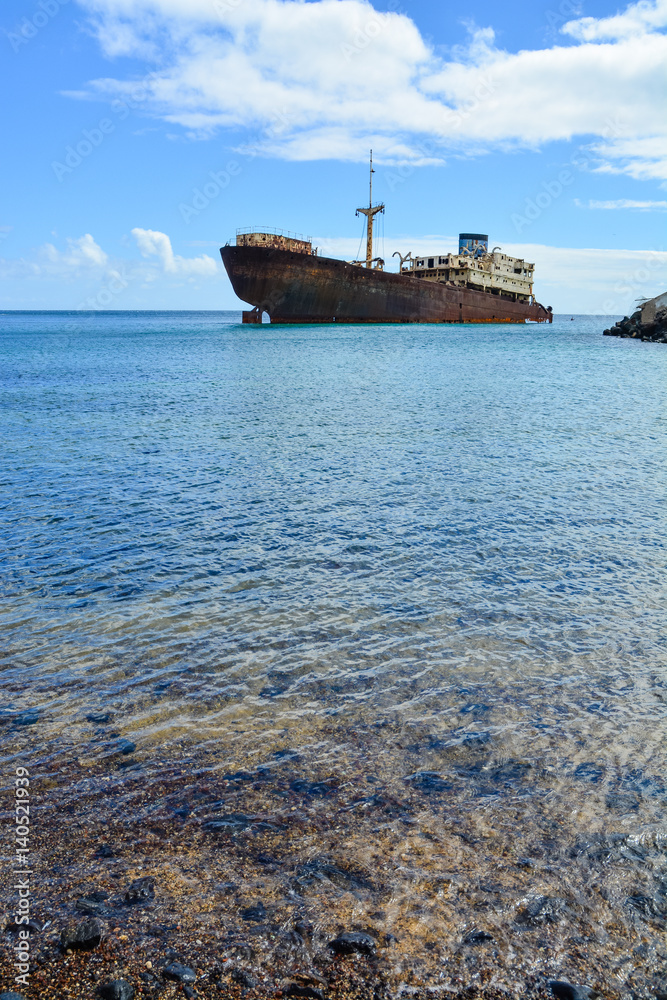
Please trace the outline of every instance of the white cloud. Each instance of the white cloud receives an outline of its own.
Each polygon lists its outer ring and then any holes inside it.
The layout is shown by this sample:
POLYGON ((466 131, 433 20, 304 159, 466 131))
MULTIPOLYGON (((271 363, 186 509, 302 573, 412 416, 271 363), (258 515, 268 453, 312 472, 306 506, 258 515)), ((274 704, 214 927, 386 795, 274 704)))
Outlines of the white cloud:
POLYGON ((582 41, 616 40, 625 38, 633 35, 638 36, 667 25, 667 0, 640 0, 640 2, 631 4, 623 13, 604 18, 584 17, 566 23, 563 28, 564 33, 582 41))
POLYGON ((90 234, 86 234, 78 239, 67 238, 68 249, 63 252, 58 250, 52 244, 48 243, 43 247, 42 254, 43 259, 57 271, 77 271, 81 268, 103 268, 108 260, 108 256, 95 241, 90 234))
POLYGON ((42 277, 69 280, 85 275, 93 275, 103 272, 108 262, 108 256, 89 233, 76 239, 68 238, 66 250, 59 250, 51 243, 47 243, 38 248, 30 258, 8 259, 0 259, 0 277, 6 278, 19 277, 42 277))
POLYGON ((210 257, 205 254, 195 258, 184 258, 174 254, 169 237, 162 232, 137 228, 133 228, 132 234, 143 257, 156 256, 161 261, 164 272, 170 274, 207 276, 217 274, 218 270, 216 262, 210 257))
POLYGON ((605 200, 590 200, 586 205, 578 200, 580 199, 575 199, 575 203, 580 207, 591 209, 612 210, 617 210, 630 209, 642 211, 663 211, 667 210, 667 201, 643 201, 627 199, 605 200))
POLYGON ((506 243, 502 248, 509 253, 535 263, 535 291, 538 298, 546 305, 552 304, 556 310, 598 314, 626 314, 633 310, 637 298, 654 296, 664 289, 664 277, 667 266, 667 251, 552 247, 539 244, 522 244, 506 243))
POLYGON ((186 258, 174 254, 169 237, 165 233, 137 228, 131 231, 144 258, 157 257, 157 261, 140 261, 117 258, 111 259, 89 233, 77 238, 67 238, 65 249, 61 250, 51 243, 47 243, 38 248, 27 258, 0 258, 0 278, 9 279, 36 278, 56 280, 62 283, 84 283, 93 288, 116 287, 118 295, 128 284, 152 282, 163 276, 193 282, 198 278, 221 277, 221 270, 213 259, 205 255, 193 258, 186 258))
POLYGON ((496 45, 491 28, 474 30, 469 45, 444 59, 425 43, 412 19, 403 14, 377 12, 366 0, 244 0, 77 0, 93 17, 99 42, 108 56, 126 55, 144 59, 156 67, 142 80, 101 79, 89 84, 89 93, 139 100, 145 111, 202 136, 229 125, 252 131, 252 150, 289 159, 364 158, 370 143, 384 162, 438 162, 450 150, 476 151, 495 146, 533 146, 577 136, 596 136, 603 140, 595 149, 602 169, 627 173, 632 177, 667 178, 665 148, 667 121, 661 113, 667 94, 667 38, 661 30, 667 23, 667 0, 641 0, 613 18, 579 18, 564 25, 568 43, 536 51, 505 52, 496 45))
MULTIPOLYGON (((623 173, 639 180, 667 180, 667 134, 660 135, 631 137, 626 134, 613 137, 609 141, 592 146, 592 151, 599 159, 598 172, 611 173, 623 173)), ((667 115, 657 120, 667 122, 667 115)))

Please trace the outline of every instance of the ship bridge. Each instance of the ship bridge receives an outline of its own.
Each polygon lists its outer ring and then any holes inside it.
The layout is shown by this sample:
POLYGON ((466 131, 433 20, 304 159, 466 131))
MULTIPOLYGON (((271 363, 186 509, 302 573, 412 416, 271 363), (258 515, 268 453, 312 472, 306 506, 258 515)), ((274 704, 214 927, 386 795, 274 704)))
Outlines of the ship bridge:
POLYGON ((533 296, 534 264, 503 253, 499 247, 488 251, 488 238, 479 234, 460 234, 458 253, 421 256, 413 259, 401 258, 401 273, 411 275, 417 278, 471 288, 509 297, 517 301, 530 301, 533 296))

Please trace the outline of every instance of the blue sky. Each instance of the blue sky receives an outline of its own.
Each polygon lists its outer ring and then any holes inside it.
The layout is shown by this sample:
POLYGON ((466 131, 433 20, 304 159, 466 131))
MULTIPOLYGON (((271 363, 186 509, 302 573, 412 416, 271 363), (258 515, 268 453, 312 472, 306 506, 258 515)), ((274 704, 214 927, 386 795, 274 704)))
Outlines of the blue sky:
POLYGON ((645 0, 628 6, 570 0, 466 6, 421 0, 310 0, 5 0, 0 21, 3 135, 0 217, 0 308, 236 308, 238 304, 219 262, 218 248, 242 226, 274 226, 310 235, 327 255, 355 258, 363 225, 353 212, 367 197, 367 149, 375 148, 375 194, 386 203, 383 253, 451 249, 459 231, 483 231, 496 244, 536 262, 537 298, 557 311, 623 313, 639 298, 667 287, 667 115, 667 0, 645 0))

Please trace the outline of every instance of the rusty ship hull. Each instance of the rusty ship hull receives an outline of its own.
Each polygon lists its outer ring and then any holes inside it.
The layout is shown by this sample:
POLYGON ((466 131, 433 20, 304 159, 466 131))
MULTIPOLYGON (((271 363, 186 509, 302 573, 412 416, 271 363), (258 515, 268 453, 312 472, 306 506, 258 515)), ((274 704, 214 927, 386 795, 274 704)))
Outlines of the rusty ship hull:
POLYGON ((272 323, 500 323, 551 322, 552 313, 539 303, 516 300, 509 296, 438 281, 430 281, 407 274, 395 273, 363 267, 335 259, 267 247, 229 245, 220 249, 222 260, 236 295, 254 307, 252 314, 244 312, 244 321, 261 322, 261 313, 267 313, 272 323))

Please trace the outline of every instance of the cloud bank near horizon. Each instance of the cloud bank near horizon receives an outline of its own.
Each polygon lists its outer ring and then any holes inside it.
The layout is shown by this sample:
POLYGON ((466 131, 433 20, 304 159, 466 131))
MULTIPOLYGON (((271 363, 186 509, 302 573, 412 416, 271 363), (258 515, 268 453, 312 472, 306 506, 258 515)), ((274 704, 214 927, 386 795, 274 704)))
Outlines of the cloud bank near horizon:
MULTIPOLYGON (((0 279, 53 281, 72 286, 72 300, 68 308, 87 310, 135 308, 158 308, 165 281, 171 288, 188 287, 209 293, 221 302, 232 292, 220 263, 205 254, 190 259, 174 254, 169 235, 136 227, 131 232, 142 259, 111 257, 90 234, 65 241, 66 247, 60 251, 51 242, 37 248, 30 257, 17 260, 0 259, 0 279)), ((654 296, 664 289, 660 282, 667 266, 667 251, 553 247, 534 243, 505 243, 503 250, 536 264, 536 296, 546 305, 553 305, 555 310, 617 315, 631 312, 637 299, 654 296)), ((420 255, 456 248, 458 239, 452 235, 390 235, 385 238, 388 268, 393 264, 391 255, 395 249, 420 255)), ((357 255, 358 239, 320 237, 313 239, 323 255, 351 259, 357 255)), ((13 308, 5 299, 0 307, 13 308)), ((212 304, 206 308, 226 308, 212 304)))
POLYGON ((358 160, 366 158, 369 142, 384 163, 440 163, 448 155, 468 155, 492 149, 537 148, 551 141, 587 137, 597 170, 667 182, 667 119, 657 112, 667 96, 667 0, 640 0, 613 17, 572 19, 561 27, 561 42, 546 49, 509 52, 497 47, 492 27, 471 28, 469 43, 443 57, 427 44, 414 22, 405 13, 380 13, 366 0, 252 0, 76 0, 86 12, 105 56, 142 59, 150 69, 141 79, 111 77, 94 80, 73 96, 137 100, 146 113, 183 128, 192 139, 212 136, 222 128, 243 129, 254 153, 294 160, 329 158, 358 160))

